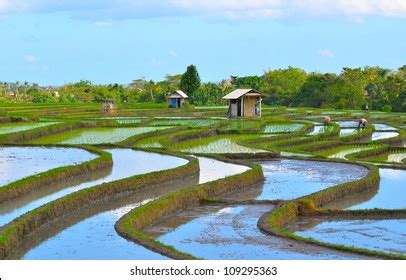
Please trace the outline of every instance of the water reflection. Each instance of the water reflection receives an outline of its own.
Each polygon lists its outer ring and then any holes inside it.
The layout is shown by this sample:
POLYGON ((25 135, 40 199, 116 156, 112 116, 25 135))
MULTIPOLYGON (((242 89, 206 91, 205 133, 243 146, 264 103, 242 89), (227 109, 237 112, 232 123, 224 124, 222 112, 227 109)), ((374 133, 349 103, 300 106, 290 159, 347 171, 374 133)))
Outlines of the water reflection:
POLYGON ((85 150, 73 148, 59 148, 37 147, 0 147, 0 186, 5 185, 17 180, 40 173, 56 168, 69 165, 75 165, 94 159, 98 155, 92 154, 85 150))
POLYGON ((1 209, 4 211, 0 215, 0 226, 9 222, 21 215, 45 204, 79 190, 114 181, 139 174, 143 174, 155 171, 172 168, 186 163, 186 159, 177 158, 158 154, 148 153, 140 151, 135 151, 131 149, 108 149, 106 151, 112 154, 113 162, 113 167, 111 173, 104 177, 97 180, 74 185, 30 202, 29 203, 17 208, 10 205, 10 209, 1 209))

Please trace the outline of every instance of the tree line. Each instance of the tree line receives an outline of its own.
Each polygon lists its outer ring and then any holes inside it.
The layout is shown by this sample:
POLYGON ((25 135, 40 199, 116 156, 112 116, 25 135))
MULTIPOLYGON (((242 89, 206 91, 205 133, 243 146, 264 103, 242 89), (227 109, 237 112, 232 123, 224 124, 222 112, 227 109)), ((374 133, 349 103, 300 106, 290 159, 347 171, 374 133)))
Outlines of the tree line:
POLYGON ((344 68, 340 74, 330 73, 306 72, 299 68, 291 67, 266 71, 260 76, 232 77, 219 82, 201 82, 198 70, 194 65, 189 65, 184 74, 167 75, 164 80, 160 81, 137 79, 126 85, 119 84, 97 85, 85 80, 56 87, 42 87, 37 84, 22 83, 18 82, 10 83, 4 82, 0 83, 0 102, 24 102, 47 103, 57 102, 66 103, 77 103, 100 102, 106 99, 114 99, 119 103, 136 103, 149 102, 160 103, 165 102, 165 94, 176 89, 181 89, 189 95, 189 100, 192 105, 224 105, 223 96, 236 88, 255 88, 264 94, 264 103, 277 106, 296 107, 301 106, 306 107, 348 109, 364 109, 367 104, 371 110, 406 112, 406 65, 396 70, 377 67, 351 68, 344 68))

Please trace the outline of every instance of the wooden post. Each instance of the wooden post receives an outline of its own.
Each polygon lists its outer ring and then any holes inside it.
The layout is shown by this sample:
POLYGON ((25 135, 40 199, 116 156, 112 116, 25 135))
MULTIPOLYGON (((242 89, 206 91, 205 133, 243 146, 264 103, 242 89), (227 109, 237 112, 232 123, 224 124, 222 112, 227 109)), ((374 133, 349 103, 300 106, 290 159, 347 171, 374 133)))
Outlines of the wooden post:
POLYGON ((261 117, 262 113, 262 97, 260 97, 259 112, 259 117, 261 117))
POLYGON ((242 95, 241 100, 241 117, 244 117, 244 98, 242 95))

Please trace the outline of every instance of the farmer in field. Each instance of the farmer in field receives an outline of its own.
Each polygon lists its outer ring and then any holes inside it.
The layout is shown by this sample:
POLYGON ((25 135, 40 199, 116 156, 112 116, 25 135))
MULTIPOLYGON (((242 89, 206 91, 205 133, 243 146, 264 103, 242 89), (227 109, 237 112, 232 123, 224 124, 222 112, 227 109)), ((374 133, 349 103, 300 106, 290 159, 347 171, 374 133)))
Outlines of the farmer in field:
POLYGON ((331 123, 331 118, 329 116, 325 116, 324 119, 324 125, 327 126, 331 123))
POLYGON ((365 118, 361 118, 359 121, 358 128, 364 128, 366 127, 368 123, 366 119, 365 118))

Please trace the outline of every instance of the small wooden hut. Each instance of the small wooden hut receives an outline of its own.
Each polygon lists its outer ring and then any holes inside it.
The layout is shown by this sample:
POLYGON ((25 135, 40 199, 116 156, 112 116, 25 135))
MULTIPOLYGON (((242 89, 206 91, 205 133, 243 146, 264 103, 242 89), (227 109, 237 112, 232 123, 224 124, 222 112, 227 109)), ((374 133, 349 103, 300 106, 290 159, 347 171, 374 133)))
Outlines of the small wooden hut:
POLYGON ((171 108, 180 108, 184 107, 185 103, 188 98, 188 96, 181 90, 176 90, 171 92, 170 92, 166 95, 168 103, 171 108))
POLYGON ((223 97, 223 99, 229 100, 229 105, 228 116, 229 118, 238 117, 261 117, 261 109, 262 97, 263 95, 259 92, 253 89, 237 89, 223 97))
POLYGON ((108 115, 115 114, 117 109, 115 104, 115 100, 113 99, 105 99, 103 100, 102 101, 102 113, 108 115))

